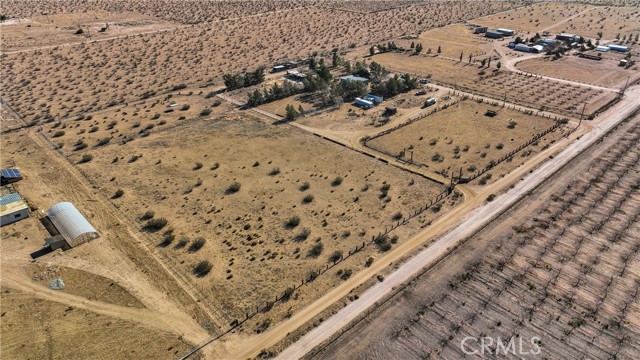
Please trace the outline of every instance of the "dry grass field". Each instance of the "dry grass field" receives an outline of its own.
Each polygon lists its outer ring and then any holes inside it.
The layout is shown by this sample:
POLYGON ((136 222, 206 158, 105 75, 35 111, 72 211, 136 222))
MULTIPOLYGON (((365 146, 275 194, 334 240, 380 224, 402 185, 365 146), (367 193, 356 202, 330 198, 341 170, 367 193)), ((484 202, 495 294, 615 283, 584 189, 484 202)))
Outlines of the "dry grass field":
MULTIPOLYGON (((515 208, 502 216, 492 226, 473 237, 445 260, 410 284, 397 295, 312 358, 383 358, 432 359, 465 357, 460 342, 468 336, 478 340, 467 341, 467 351, 480 351, 480 337, 492 338, 491 352, 495 354, 497 337, 505 345, 513 338, 517 350, 521 339, 524 352, 534 350, 531 337, 539 337, 540 355, 514 355, 512 351, 507 357, 563 359, 634 359, 640 351, 639 344, 638 280, 640 244, 638 238, 640 209, 638 140, 640 136, 639 117, 604 140, 604 144, 580 156, 580 160, 515 208)), ((497 357, 485 351, 484 357, 497 357)))
MULTIPOLYGON (((143 138, 137 138, 123 146, 117 140, 97 147, 106 130, 88 133, 69 132, 53 140, 64 144, 62 149, 72 161, 100 187, 103 196, 112 197, 119 188, 125 192, 123 197, 111 201, 133 219, 150 210, 155 212, 155 218, 168 218, 167 228, 174 228, 175 239, 161 245, 165 238, 158 234, 156 245, 183 264, 181 270, 188 274, 199 261, 208 260, 213 266, 211 273, 199 281, 227 321, 242 317, 245 311, 263 303, 293 284, 298 283, 314 269, 323 267, 334 252, 339 251, 344 254, 394 222, 399 213, 413 211, 445 188, 372 159, 291 128, 271 127, 255 120, 225 116, 214 120, 194 121, 165 130, 155 130, 143 138), (189 250, 199 237, 207 242, 201 249, 189 250), (80 139, 89 147, 73 150, 80 139), (316 254, 313 250, 319 243, 323 248, 316 254), (87 163, 81 163, 86 156, 93 156, 87 163), (231 188, 236 182, 240 189, 231 188)), ((449 203, 439 212, 430 212, 403 228, 403 239, 451 207, 449 203)), ((129 125, 120 123, 112 132, 126 139, 129 125)), ((374 257, 378 250, 373 246, 364 253, 374 257)), ((353 263, 351 268, 354 272, 365 264, 353 263)), ((332 286, 341 279, 337 277, 327 286, 332 286)))
POLYGON ((598 38, 599 34, 602 34, 602 38, 608 40, 615 39, 617 35, 630 37, 630 35, 635 36, 640 33, 640 9, 636 6, 623 7, 615 6, 595 7, 561 24, 549 28, 548 30, 552 32, 563 32, 574 33, 589 38, 598 38))
POLYGON ((141 358, 153 359, 179 357, 191 347, 173 334, 143 327, 131 321, 127 321, 57 302, 38 298, 23 292, 3 287, 0 296, 2 303, 2 341, 0 349, 3 358, 24 359, 73 359, 92 358, 106 359, 141 358))
POLYGON ((517 31, 522 34, 534 34, 537 32, 541 32, 562 21, 567 21, 572 17, 587 11, 592 7, 587 5, 574 3, 541 3, 514 9, 501 13, 478 18, 471 21, 475 24, 486 26, 493 28, 508 28, 517 31))
MULTIPOLYGON (((413 161, 446 176, 452 173, 457 175, 461 167, 465 176, 485 167, 492 161, 500 158, 532 137, 537 133, 548 128, 554 124, 554 120, 526 114, 513 110, 469 100, 465 100, 411 124, 367 142, 370 147, 396 156, 406 149, 403 159, 408 159, 413 151, 413 161), (488 110, 494 110, 499 114, 494 117, 484 116, 488 110)), ((537 145, 531 146, 516 155, 514 159, 496 167, 492 179, 487 179, 483 182, 493 182, 524 162, 527 157, 539 151, 563 136, 564 131, 559 130, 546 136, 537 145)))
POLYGON ((2 44, 2 51, 9 51, 22 50, 44 46, 50 46, 100 40, 120 36, 134 35, 142 32, 161 31, 175 28, 177 24, 149 16, 135 13, 113 13, 102 11, 87 11, 89 12, 64 14, 34 16, 26 19, 14 19, 0 24, 0 40, 2 44), (83 29, 81 34, 75 34, 79 29, 83 29))
POLYGON ((633 83, 636 79, 640 78, 640 72, 636 66, 626 69, 618 66, 618 62, 611 60, 603 60, 597 61, 572 56, 553 61, 548 59, 534 59, 521 62, 516 65, 518 69, 526 72, 597 85, 613 88, 622 88, 629 77, 629 83, 633 83))
POLYGON ((46 49, 35 52, 3 55, 1 84, 5 91, 3 96, 29 121, 72 116, 98 110, 108 106, 137 100, 151 93, 163 94, 184 85, 197 86, 218 82, 224 73, 235 73, 247 69, 252 70, 261 65, 267 66, 286 58, 293 59, 315 52, 328 52, 335 47, 344 48, 383 41, 409 33, 418 33, 424 29, 499 11, 510 5, 501 2, 481 3, 471 2, 452 5, 444 3, 390 10, 384 14, 359 14, 322 8, 305 9, 305 16, 294 16, 286 12, 272 12, 262 15, 226 21, 222 27, 217 23, 204 23, 171 31, 140 35, 100 42, 46 49), (283 35, 282 28, 298 29, 283 35))
POLYGON ((585 114, 590 114, 612 98, 610 92, 561 83, 553 80, 521 75, 511 72, 495 69, 497 61, 492 61, 491 68, 480 68, 479 64, 469 64, 467 60, 460 62, 442 58, 426 56, 409 56, 405 54, 391 53, 386 53, 374 56, 373 60, 390 69, 401 72, 412 72, 424 76, 430 76, 434 81, 446 84, 459 90, 466 91, 504 101, 506 95, 507 102, 525 106, 538 110, 546 110, 569 116, 579 116, 584 103, 588 104, 585 114))

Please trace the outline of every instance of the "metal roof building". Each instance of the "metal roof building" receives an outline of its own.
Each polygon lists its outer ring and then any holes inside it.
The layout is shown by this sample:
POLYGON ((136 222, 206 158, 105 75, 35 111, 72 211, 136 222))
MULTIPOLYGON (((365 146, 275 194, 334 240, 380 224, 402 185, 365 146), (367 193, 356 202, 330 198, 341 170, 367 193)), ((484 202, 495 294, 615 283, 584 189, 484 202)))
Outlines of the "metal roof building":
POLYGON ((339 77, 339 80, 342 81, 354 81, 368 83, 369 81, 369 79, 362 77, 351 75, 345 75, 347 76, 343 76, 339 77))
POLYGON ((63 237, 70 247, 74 247, 99 237, 99 235, 97 231, 75 207, 74 205, 68 202, 61 202, 48 209, 47 214, 49 218, 63 237))
POLYGON ((8 168, 10 169, 1 169, 0 172, 0 185, 4 185, 22 180, 24 178, 18 169, 8 168))
POLYGON ((22 198, 18 193, 11 193, 0 197, 0 226, 7 225, 21 220, 29 217, 29 206, 22 198))

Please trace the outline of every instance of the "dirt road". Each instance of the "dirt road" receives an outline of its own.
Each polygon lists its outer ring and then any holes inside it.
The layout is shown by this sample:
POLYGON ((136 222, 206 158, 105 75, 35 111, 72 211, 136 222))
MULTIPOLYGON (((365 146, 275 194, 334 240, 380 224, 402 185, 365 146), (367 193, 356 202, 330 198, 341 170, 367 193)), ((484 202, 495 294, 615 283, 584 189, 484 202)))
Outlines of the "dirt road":
MULTIPOLYGON (((363 293, 358 300, 351 303, 286 349, 279 355, 277 359, 296 359, 301 357, 314 347, 320 344, 390 292, 397 286, 408 280, 423 268, 431 264, 444 255, 461 240, 469 236, 489 222, 503 211, 513 205, 522 197, 569 162, 576 156, 593 144, 604 134, 640 106, 640 87, 635 87, 628 92, 625 98, 615 107, 606 112, 594 122, 593 130, 581 137, 562 152, 527 176, 512 189, 492 202, 478 208, 466 216, 464 221, 450 232, 406 263, 380 283, 363 293)), ((422 242, 429 239, 423 237, 422 242)))

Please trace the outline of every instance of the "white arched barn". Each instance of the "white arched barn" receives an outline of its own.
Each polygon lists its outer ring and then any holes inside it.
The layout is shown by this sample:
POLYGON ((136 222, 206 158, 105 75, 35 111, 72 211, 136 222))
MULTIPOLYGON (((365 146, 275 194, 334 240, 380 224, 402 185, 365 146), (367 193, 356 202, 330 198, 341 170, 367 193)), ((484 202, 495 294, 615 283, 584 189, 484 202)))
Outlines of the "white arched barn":
POLYGON ((48 217, 68 245, 68 247, 75 247, 98 237, 100 236, 96 230, 76 208, 71 202, 61 202, 50 207, 47 212, 48 217))

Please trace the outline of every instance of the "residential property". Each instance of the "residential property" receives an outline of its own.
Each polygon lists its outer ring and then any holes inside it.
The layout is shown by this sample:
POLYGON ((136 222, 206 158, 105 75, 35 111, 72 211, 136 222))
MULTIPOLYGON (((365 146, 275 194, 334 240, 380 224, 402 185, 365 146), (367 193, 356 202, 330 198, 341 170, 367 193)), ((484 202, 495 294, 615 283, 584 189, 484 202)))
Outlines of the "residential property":
POLYGON ((503 34, 496 31, 489 30, 485 32, 485 37, 490 38, 496 39, 500 39, 504 37, 504 35, 503 34))
POLYGON ((369 109, 373 107, 373 102, 360 98, 356 98, 353 104, 364 109, 369 109))
POLYGON ((380 104, 385 99, 381 96, 377 96, 372 94, 368 94, 364 97, 364 101, 365 100, 372 102, 377 105, 378 104, 380 104))
POLYGON ((9 168, 7 169, 1 169, 0 172, 0 185, 4 186, 8 184, 17 182, 23 179, 23 177, 19 170, 14 168, 9 168))
POLYGON ((370 80, 366 78, 352 75, 345 75, 347 76, 342 76, 338 78, 341 81, 355 81, 360 82, 369 83, 370 80))
POLYGON ((51 238, 46 240, 46 243, 51 246, 56 246, 65 250, 72 248, 99 237, 98 232, 77 209, 71 202, 62 202, 52 206, 47 211, 47 216, 50 221, 55 227, 61 237, 55 235, 51 238))
POLYGON ((628 47, 620 45, 615 45, 611 44, 613 45, 608 45, 608 48, 611 50, 621 52, 626 52, 629 50, 628 47))
POLYGON ((11 224, 29 217, 29 207, 27 203, 22 198, 18 193, 14 192, 0 197, 0 226, 11 224))
POLYGON ((504 36, 511 36, 515 35, 516 31, 514 30, 509 29, 505 28, 499 28, 495 30, 496 32, 501 34, 504 36))

